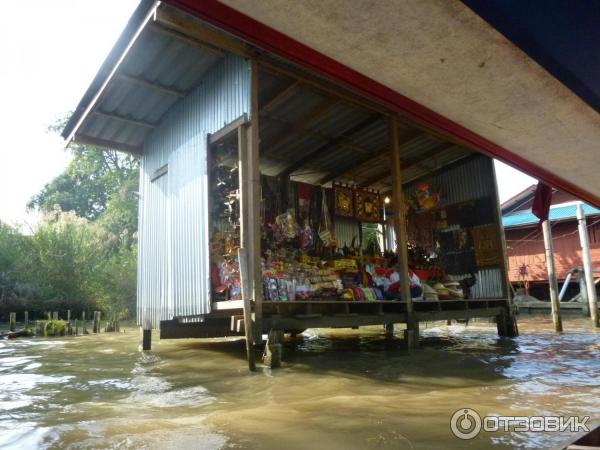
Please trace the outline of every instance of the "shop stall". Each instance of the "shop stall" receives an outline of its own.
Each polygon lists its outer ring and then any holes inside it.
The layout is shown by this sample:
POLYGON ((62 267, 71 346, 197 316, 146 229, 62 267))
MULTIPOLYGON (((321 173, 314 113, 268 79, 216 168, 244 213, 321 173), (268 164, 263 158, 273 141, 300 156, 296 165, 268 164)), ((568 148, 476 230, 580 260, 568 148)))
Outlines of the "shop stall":
POLYGON ((138 283, 138 322, 160 328, 161 338, 245 335, 249 345, 261 342, 266 332, 272 337, 313 327, 352 327, 382 325, 392 334, 395 324, 402 324, 409 347, 417 346, 420 321, 495 317, 500 335, 515 336, 517 332, 506 276, 506 264, 492 160, 471 147, 426 128, 372 100, 229 35, 168 5, 160 4, 147 11, 141 6, 103 67, 103 76, 92 85, 65 130, 65 138, 135 153, 141 157, 138 283))

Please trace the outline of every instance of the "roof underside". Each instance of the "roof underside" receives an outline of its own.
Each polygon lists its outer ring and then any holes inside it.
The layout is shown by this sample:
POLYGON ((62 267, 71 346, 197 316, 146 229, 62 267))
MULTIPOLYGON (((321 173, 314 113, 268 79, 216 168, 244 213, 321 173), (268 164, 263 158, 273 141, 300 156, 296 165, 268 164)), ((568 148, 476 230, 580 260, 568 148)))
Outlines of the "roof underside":
MULTIPOLYGON (((290 175, 293 179, 314 184, 326 184, 334 180, 387 191, 391 188, 391 173, 389 129, 390 112, 342 90, 338 87, 270 55, 250 48, 238 41, 230 42, 259 58, 259 108, 261 171, 268 175, 290 175)), ((200 84, 204 75, 222 60, 226 52, 215 46, 213 40, 203 39, 216 31, 196 19, 163 4, 155 17, 151 14, 147 23, 142 18, 130 25, 132 34, 136 26, 141 30, 133 44, 119 63, 92 105, 80 105, 78 112, 89 106, 87 113, 77 114, 64 131, 65 137, 74 132, 74 140, 136 153, 142 153, 144 140, 171 107, 200 84)), ((470 155, 472 151, 402 122, 399 130, 402 157, 403 181, 407 183, 470 155)))
POLYGON ((258 3, 239 0, 196 2, 189 0, 167 0, 227 28, 231 32, 286 54, 292 54, 311 68, 326 60, 330 77, 347 80, 357 90, 372 93, 384 102, 382 94, 387 88, 394 96, 394 102, 420 114, 419 120, 439 123, 439 130, 444 128, 451 134, 460 135, 474 147, 480 146, 491 155, 595 204, 600 204, 600 179, 597 175, 597 144, 600 140, 600 116, 576 95, 460 1, 382 0, 375 8, 370 0, 357 0, 350 9, 343 0, 289 2, 282 0, 264 0, 258 3), (361 77, 372 82, 366 89, 361 77), (225 10, 222 4, 230 6, 233 10, 225 10))

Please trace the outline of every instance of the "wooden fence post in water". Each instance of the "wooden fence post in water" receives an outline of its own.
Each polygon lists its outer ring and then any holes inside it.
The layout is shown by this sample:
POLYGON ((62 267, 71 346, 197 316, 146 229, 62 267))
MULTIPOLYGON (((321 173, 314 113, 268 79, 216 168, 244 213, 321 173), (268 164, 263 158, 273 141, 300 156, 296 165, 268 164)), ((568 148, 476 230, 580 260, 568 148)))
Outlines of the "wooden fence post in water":
POLYGON ((542 226, 544 242, 549 285, 552 315, 555 331, 562 332, 563 330, 560 308, 560 304, 558 298, 558 285, 555 270, 552 233, 549 220, 543 220, 542 226))
POLYGON ((248 267, 247 252, 245 248, 238 248, 238 255, 240 276, 242 287, 243 305, 244 325, 244 329, 246 341, 246 347, 249 370, 256 371, 254 337, 250 293, 249 272, 248 267))
POLYGON ((29 318, 28 311, 24 311, 24 328, 27 329, 29 325, 29 318))
POLYGON ((73 326, 74 330, 74 334, 76 337, 79 333, 77 332, 79 332, 78 327, 78 323, 77 319, 74 319, 74 323, 73 326))
POLYGON ((86 315, 85 311, 82 311, 82 333, 83 335, 88 334, 86 326, 86 315))
POLYGON ((14 332, 16 329, 16 313, 12 312, 9 315, 9 331, 14 332))

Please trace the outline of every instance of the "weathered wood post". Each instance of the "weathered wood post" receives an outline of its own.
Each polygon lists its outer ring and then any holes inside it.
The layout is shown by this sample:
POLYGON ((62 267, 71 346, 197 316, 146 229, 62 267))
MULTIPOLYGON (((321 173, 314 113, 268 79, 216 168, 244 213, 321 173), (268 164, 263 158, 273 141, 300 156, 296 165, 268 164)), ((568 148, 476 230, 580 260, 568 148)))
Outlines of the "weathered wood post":
POLYGON ((558 285, 556 277, 554 259, 552 234, 549 220, 543 220, 542 226, 544 242, 549 285, 552 315, 555 331, 562 332, 563 330, 560 308, 560 304, 558 298, 558 285))
POLYGON ((47 319, 48 321, 52 320, 52 316, 51 312, 47 312, 47 319))
POLYGON ((405 206, 402 185, 401 162, 401 153, 397 120, 394 115, 389 122, 389 136, 391 149, 392 171, 392 191, 394 214, 394 226, 396 237, 396 251, 401 268, 400 277, 402 300, 406 302, 407 316, 407 328, 404 332, 408 349, 418 347, 419 329, 419 324, 414 309, 410 288, 410 281, 408 271, 408 256, 405 206))
POLYGON ((594 327, 600 327, 598 312, 598 302, 592 262, 589 244, 589 239, 585 215, 582 203, 577 203, 577 211, 578 227, 582 252, 582 256, 584 268, 584 274, 586 285, 587 297, 591 319, 594 327))
POLYGON ((100 331, 100 322, 101 318, 100 313, 99 311, 94 311, 93 314, 93 333, 99 333, 100 331))
POLYGON ((72 335, 73 333, 72 325, 71 320, 71 311, 69 308, 67 311, 67 335, 72 335))
POLYGON ((242 291, 244 323, 244 329, 246 341, 246 347, 249 370, 256 371, 253 327, 251 305, 249 276, 247 256, 247 251, 243 248, 239 248, 238 253, 239 265, 242 291))
POLYGON ((56 321, 57 319, 58 321, 58 313, 56 310, 54 313, 53 311, 52 319, 56 321))
POLYGON ((29 316, 28 311, 24 311, 24 328, 27 329, 29 325, 29 316))
POLYGON ((150 319, 146 318, 143 323, 142 349, 144 351, 150 351, 152 348, 152 323, 150 319))
POLYGON ((82 311, 82 333, 83 335, 88 334, 86 326, 86 312, 84 311, 82 311))
POLYGON ((77 336, 79 334, 78 323, 77 319, 74 319, 74 323, 73 325, 74 331, 74 335, 77 336))
POLYGON ((271 329, 268 334, 267 342, 264 350, 263 359, 263 363, 268 367, 273 368, 277 368, 281 366, 282 354, 283 331, 271 329))
POLYGON ((10 314, 9 312, 9 331, 14 332, 16 329, 16 314, 15 312, 11 312, 10 314))

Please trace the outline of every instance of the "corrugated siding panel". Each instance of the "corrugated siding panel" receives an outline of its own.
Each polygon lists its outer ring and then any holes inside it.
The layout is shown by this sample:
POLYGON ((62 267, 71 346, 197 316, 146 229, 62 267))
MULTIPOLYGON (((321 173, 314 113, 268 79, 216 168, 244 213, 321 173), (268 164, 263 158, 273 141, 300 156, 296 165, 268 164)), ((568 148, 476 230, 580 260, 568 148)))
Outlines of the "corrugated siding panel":
POLYGON ((202 315, 210 312, 208 250, 209 246, 207 164, 207 134, 213 133, 245 113, 250 114, 250 64, 244 59, 230 55, 206 75, 199 87, 172 108, 163 122, 146 140, 142 159, 139 239, 140 247, 138 263, 138 324, 149 316, 155 328, 161 320, 170 319, 176 316, 202 315), (166 164, 170 165, 168 174, 151 183, 150 177, 154 171, 166 164))
POLYGON ((494 298, 503 298, 503 280, 501 268, 491 268, 489 269, 480 269, 476 275, 477 283, 471 288, 472 297, 477 299, 494 298))
POLYGON ((352 219, 344 218, 340 217, 336 217, 334 226, 337 240, 339 246, 342 247, 345 245, 351 246, 353 237, 356 237, 355 245, 358 245, 359 233, 359 225, 357 221, 352 219))
POLYGON ((425 182, 430 184, 434 190, 439 191, 440 195, 440 207, 451 205, 494 195, 493 172, 492 160, 488 157, 484 156, 479 156, 469 160, 462 164, 458 164, 446 170, 428 177, 423 178, 414 183, 410 183, 407 187, 406 194, 412 193, 417 185, 425 182))

